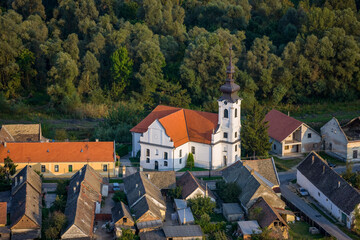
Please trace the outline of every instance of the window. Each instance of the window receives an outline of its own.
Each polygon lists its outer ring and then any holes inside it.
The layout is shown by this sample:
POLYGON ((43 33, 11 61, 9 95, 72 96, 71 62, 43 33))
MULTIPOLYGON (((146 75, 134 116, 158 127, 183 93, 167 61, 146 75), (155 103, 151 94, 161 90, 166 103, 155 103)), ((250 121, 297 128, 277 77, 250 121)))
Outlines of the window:
POLYGON ((276 149, 276 144, 273 144, 273 147, 275 151, 276 149))
POLYGON ((226 108, 224 111, 224 118, 228 118, 228 110, 226 108))
POLYGON ((123 219, 123 223, 126 223, 127 222, 127 218, 124 217, 123 219))
POLYGON ((150 149, 146 149, 146 156, 150 156, 150 149))
POLYGON ((164 166, 167 167, 168 165, 168 161, 164 161, 164 166))
POLYGON ((146 163, 150 163, 150 158, 146 158, 146 163))
POLYGON ((45 172, 46 168, 45 165, 41 165, 41 172, 45 172))
POLYGON ((191 148, 191 153, 194 154, 195 154, 195 147, 193 145, 191 148))
POLYGON ((179 159, 179 164, 182 164, 182 158, 179 159))
POLYGON ((180 149, 179 152, 179 157, 182 157, 182 149, 180 149))
POLYGON ((167 160, 168 158, 168 153, 166 152, 164 152, 164 159, 167 160))
POLYGON ((160 154, 159 153, 158 149, 156 149, 156 155, 160 154))
POLYGON ((318 196, 320 197, 320 192, 318 192, 318 196))
POLYGON ((312 137, 312 134, 310 133, 308 133, 307 137, 310 138, 312 137))
POLYGON ((237 109, 235 109, 235 118, 237 118, 237 109))
POLYGON ((228 133, 226 132, 224 132, 223 135, 224 138, 228 138, 228 133))
POLYGON ((59 165, 55 165, 54 167, 54 171, 57 172, 59 172, 59 165))
POLYGON ((358 152, 359 151, 355 150, 353 152, 353 158, 358 158, 358 152))
POLYGON ((237 138, 237 132, 235 132, 235 138, 237 138))
POLYGON ((289 146, 285 146, 285 150, 289 150, 289 146))
POLYGON ((73 171, 73 166, 72 165, 68 165, 68 171, 71 172, 73 171))
POLYGON ((235 145, 235 153, 237 150, 237 145, 235 145))
POLYGON ((103 166, 103 171, 106 172, 107 172, 108 169, 106 168, 108 167, 105 163, 103 166))

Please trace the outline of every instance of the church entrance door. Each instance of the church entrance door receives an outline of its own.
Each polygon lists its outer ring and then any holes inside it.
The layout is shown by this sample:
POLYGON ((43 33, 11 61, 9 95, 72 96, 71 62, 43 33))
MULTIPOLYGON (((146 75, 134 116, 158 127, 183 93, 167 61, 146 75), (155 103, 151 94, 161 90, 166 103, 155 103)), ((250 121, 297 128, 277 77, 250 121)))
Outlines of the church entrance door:
POLYGON ((158 170, 159 166, 158 168, 158 161, 155 161, 155 170, 158 170))

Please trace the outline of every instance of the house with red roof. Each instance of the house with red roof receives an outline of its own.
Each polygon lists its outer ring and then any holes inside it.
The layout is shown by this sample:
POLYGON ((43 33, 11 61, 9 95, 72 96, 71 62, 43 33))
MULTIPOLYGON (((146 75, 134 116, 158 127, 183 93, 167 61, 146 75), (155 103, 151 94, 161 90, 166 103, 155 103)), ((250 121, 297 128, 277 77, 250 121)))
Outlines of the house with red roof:
POLYGON ((309 152, 313 150, 318 150, 321 146, 321 138, 320 134, 310 127, 304 123, 281 112, 274 109, 265 115, 265 121, 268 122, 268 132, 270 139, 272 143, 272 152, 281 156, 290 156, 296 154, 309 152))
POLYGON ((223 95, 218 99, 219 110, 218 114, 160 105, 155 108, 150 114, 137 125, 130 130, 132 134, 132 156, 140 155, 140 166, 146 169, 165 170, 178 170, 185 167, 187 158, 189 153, 194 154, 195 166, 210 169, 214 169, 229 165, 241 157, 240 140, 241 118, 240 120, 241 100, 238 95, 239 87, 234 81, 232 77, 234 70, 230 57, 230 62, 227 68, 227 76, 226 83, 219 88, 223 95))
POLYGON ((115 162, 116 158, 114 142, 99 142, 94 142, 4 142, 0 144, 0 165, 4 165, 4 159, 8 157, 17 165, 17 169, 21 169, 29 165, 36 171, 41 172, 46 177, 70 177, 77 171, 81 169, 84 165, 88 164, 98 172, 105 177, 116 175, 115 170, 115 162))

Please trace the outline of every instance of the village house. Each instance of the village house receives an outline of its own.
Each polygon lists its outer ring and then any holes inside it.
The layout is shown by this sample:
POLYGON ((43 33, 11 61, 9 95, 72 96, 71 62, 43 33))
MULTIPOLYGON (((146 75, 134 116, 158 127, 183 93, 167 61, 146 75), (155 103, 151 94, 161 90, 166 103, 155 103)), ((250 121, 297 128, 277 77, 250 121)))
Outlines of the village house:
POLYGON ((112 221, 114 225, 116 237, 120 238, 122 234, 122 229, 131 229, 134 233, 135 231, 135 223, 133 218, 132 217, 131 212, 127 205, 122 202, 115 203, 115 206, 111 209, 112 215, 112 221))
POLYGON ((311 151, 320 149, 321 145, 321 136, 314 130, 304 123, 278 111, 273 108, 265 117, 265 121, 267 121, 269 126, 268 131, 269 136, 272 143, 272 147, 271 152, 281 156, 290 156, 296 154, 302 153, 306 153, 311 151))
POLYGON ((354 219, 355 210, 359 208, 360 198, 360 193, 349 184, 331 168, 328 166, 327 162, 314 152, 312 152, 297 166, 297 183, 308 191, 310 195, 316 200, 338 220, 347 226, 350 229, 354 219))
POLYGON ((115 165, 116 158, 114 142, 35 142, 15 143, 5 142, 0 145, 0 165, 3 165, 4 159, 8 157, 20 168, 30 165, 35 170, 42 173, 45 178, 57 177, 71 177, 74 173, 80 169, 86 164, 88 164, 98 172, 105 177, 109 177, 116 176, 115 165))
POLYGON ((182 198, 186 200, 193 199, 200 196, 203 197, 209 197, 214 203, 216 200, 216 198, 213 193, 209 190, 207 186, 194 176, 190 171, 186 171, 177 181, 177 186, 181 187, 182 189, 182 198))
POLYGON ((267 179, 260 175, 258 172, 246 165, 244 165, 242 161, 238 161, 233 164, 222 170, 222 175, 226 183, 230 183, 234 182, 238 185, 241 190, 241 192, 238 198, 240 202, 246 213, 248 213, 248 209, 254 204, 259 197, 263 197, 273 207, 284 209, 285 208, 285 204, 276 193, 274 190, 278 189, 278 185, 275 185, 267 179))
POLYGON ((65 213, 67 220, 67 225, 61 234, 61 239, 90 239, 93 235, 93 229, 96 209, 100 209, 100 205, 102 200, 103 181, 101 175, 88 165, 85 165, 71 177, 68 189, 68 193, 65 213))
POLYGON ((262 232, 262 231, 257 221, 255 220, 250 220, 248 221, 239 221, 238 224, 237 234, 241 236, 242 236, 243 240, 251 240, 251 235, 256 234, 261 234, 262 232))
POLYGON ((144 169, 167 170, 178 170, 185 167, 187 158, 189 153, 193 154, 195 161, 195 166, 210 169, 214 169, 229 165, 239 159, 241 155, 240 139, 241 125, 241 100, 238 96, 239 87, 232 78, 234 71, 231 60, 227 69, 227 76, 226 83, 219 88, 223 95, 218 99, 219 110, 217 114, 159 105, 144 119, 140 123, 130 130, 132 134, 132 156, 137 156, 140 152, 140 164, 144 169))
POLYGON ((137 229, 141 231, 145 231, 158 228, 162 226, 162 222, 165 217, 166 205, 160 189, 154 184, 151 181, 143 172, 137 172, 133 174, 124 178, 124 185, 130 210, 134 214, 134 218, 136 222, 137 229))
POLYGON ((39 142, 44 141, 47 139, 42 136, 41 128, 41 124, 9 124, 7 125, 2 125, 0 129, 0 143, 7 142, 39 142))
POLYGON ((162 172, 154 171, 142 171, 142 172, 154 185, 160 189, 163 196, 166 197, 167 194, 169 190, 177 188, 176 187, 176 176, 175 171, 160 171, 162 172))
POLYGON ((345 161, 360 161, 360 117, 355 118, 350 121, 346 124, 340 127, 338 120, 334 117, 321 128, 321 132, 323 139, 323 146, 326 153, 333 156, 345 161))
POLYGON ((42 184, 40 176, 29 166, 26 166, 18 173, 14 177, 12 182, 10 220, 11 224, 9 227, 11 231, 11 239, 19 240, 40 238, 41 234, 42 214, 41 210, 42 202, 42 184))
POLYGON ((272 230, 270 235, 276 239, 289 239, 289 227, 285 221, 276 210, 272 207, 267 202, 263 197, 259 197, 254 204, 250 207, 249 212, 249 218, 253 220, 257 220, 257 221, 262 229, 266 228, 272 230))

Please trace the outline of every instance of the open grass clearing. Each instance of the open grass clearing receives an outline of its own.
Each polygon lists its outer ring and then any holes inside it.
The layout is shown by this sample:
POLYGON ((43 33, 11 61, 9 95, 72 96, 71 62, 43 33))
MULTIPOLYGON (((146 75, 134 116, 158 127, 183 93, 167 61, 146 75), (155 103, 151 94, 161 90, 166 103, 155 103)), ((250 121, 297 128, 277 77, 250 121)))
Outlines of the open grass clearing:
POLYGON ((275 162, 276 167, 278 172, 281 172, 288 171, 293 167, 300 163, 303 159, 297 158, 285 159, 281 159, 275 156, 272 156, 275 162))
POLYGON ((346 166, 346 162, 344 161, 342 161, 325 153, 326 152, 318 152, 319 155, 324 159, 333 164, 336 164, 338 166, 346 166))
POLYGON ((300 221, 297 222, 289 224, 290 229, 289 231, 290 239, 319 239, 323 240, 328 239, 322 234, 318 234, 314 235, 309 233, 309 229, 310 225, 308 223, 300 221))
POLYGON ((177 172, 193 171, 208 171, 210 170, 198 167, 188 168, 186 167, 181 169, 177 172))

